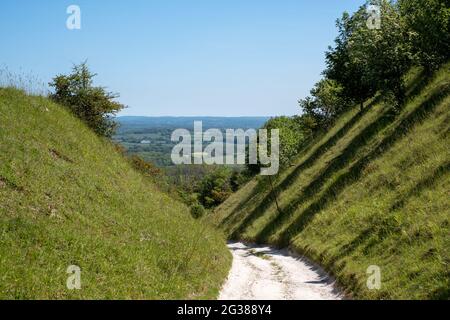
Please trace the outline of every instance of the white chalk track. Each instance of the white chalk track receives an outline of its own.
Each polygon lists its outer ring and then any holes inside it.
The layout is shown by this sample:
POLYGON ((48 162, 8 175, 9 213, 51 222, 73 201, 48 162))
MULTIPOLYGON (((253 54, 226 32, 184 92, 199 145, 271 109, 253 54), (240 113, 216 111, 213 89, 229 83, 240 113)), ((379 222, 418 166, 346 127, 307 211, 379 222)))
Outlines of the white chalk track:
POLYGON ((228 246, 233 256, 233 263, 229 276, 220 293, 219 300, 336 300, 344 298, 335 287, 332 280, 319 268, 311 264, 303 258, 290 254, 288 250, 280 250, 269 247, 265 247, 240 243, 230 243, 228 246))

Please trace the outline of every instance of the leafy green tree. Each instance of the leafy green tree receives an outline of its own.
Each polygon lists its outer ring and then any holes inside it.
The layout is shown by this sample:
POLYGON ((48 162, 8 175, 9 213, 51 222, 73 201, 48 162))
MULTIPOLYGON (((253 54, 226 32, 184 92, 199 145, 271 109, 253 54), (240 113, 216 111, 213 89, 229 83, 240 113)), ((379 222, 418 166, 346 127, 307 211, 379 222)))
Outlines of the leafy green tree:
POLYGON ((199 202, 206 208, 211 208, 216 206, 220 204, 226 200, 230 196, 232 192, 232 188, 230 182, 230 178, 231 172, 226 168, 220 167, 215 170, 204 177, 197 187, 198 197, 199 202))
POLYGON ((450 58, 450 0, 399 0, 400 12, 411 35, 411 39, 413 52, 418 61, 430 72, 436 69, 450 58))
POLYGON ((293 118, 298 124, 301 128, 303 136, 303 144, 307 143, 308 141, 312 139, 316 131, 317 131, 318 125, 315 119, 311 115, 307 114, 301 114, 303 115, 298 115, 293 117, 293 118))
POLYGON ((389 91, 395 95, 398 104, 403 104, 405 93, 403 82, 403 77, 413 64, 413 57, 410 39, 411 35, 397 5, 385 0, 377 0, 366 3, 351 17, 344 15, 338 26, 340 30, 340 34, 336 41, 336 48, 331 50, 327 55, 328 69, 325 73, 344 87, 344 94, 353 100, 359 99, 360 104, 378 90, 389 91), (380 28, 369 28, 367 21, 371 18, 366 8, 370 4, 378 5, 381 12, 381 21, 380 28), (358 90, 358 83, 361 86, 358 90))
MULTIPOLYGON (((268 150, 272 150, 270 145, 271 141, 270 134, 272 129, 279 129, 279 154, 280 166, 283 167, 289 166, 292 160, 298 153, 305 143, 310 140, 317 129, 317 124, 310 114, 302 114, 304 115, 289 117, 285 116, 275 117, 270 119, 264 124, 263 128, 268 130, 268 150)), ((253 176, 259 174, 262 166, 260 163, 256 164, 249 164, 248 159, 248 148, 246 148, 246 169, 241 173, 238 172, 238 176, 241 176, 243 181, 238 185, 241 185, 253 176)), ((233 185, 233 175, 232 177, 232 187, 233 185)))
POLYGON ((314 88, 310 92, 311 96, 299 101, 300 106, 303 112, 313 118, 317 124, 323 127, 328 126, 335 117, 343 111, 348 103, 344 97, 343 92, 343 88, 337 81, 329 79, 323 79, 315 84, 314 88))
MULTIPOLYGON (((349 39, 350 53, 354 62, 365 60, 368 66, 365 74, 366 79, 374 85, 376 89, 384 91, 389 91, 394 94, 398 104, 402 104, 405 97, 405 93, 403 81, 404 74, 409 70, 412 65, 412 55, 410 37, 403 19, 400 14, 397 6, 385 0, 378 0, 371 2, 379 6, 381 13, 381 21, 380 28, 368 28, 367 23, 362 23, 354 31, 349 39)), ((359 14, 363 15, 366 21, 369 17, 366 11, 366 5, 359 10, 359 14)))
POLYGON ((405 19, 401 16, 397 6, 385 0, 378 0, 378 4, 381 9, 381 29, 375 29, 363 29, 362 33, 367 35, 367 44, 362 52, 368 56, 370 63, 371 78, 378 84, 379 89, 386 91, 391 91, 394 95, 399 105, 403 104, 405 97, 405 92, 403 78, 404 74, 413 66, 413 58, 410 38, 410 34, 405 24, 405 19))
POLYGON ((343 14, 342 18, 338 20, 336 24, 339 31, 338 37, 336 38, 334 47, 329 47, 329 51, 326 54, 327 69, 323 72, 327 78, 335 81, 342 87, 341 94, 347 99, 349 104, 359 104, 362 111, 365 100, 374 95, 377 89, 376 84, 370 76, 370 62, 360 49, 361 45, 365 45, 365 41, 364 37, 356 35, 356 31, 363 27, 367 18, 365 11, 365 7, 361 7, 355 14, 351 16, 346 12, 343 14))
POLYGON ((296 118, 284 116, 272 118, 265 123, 264 128, 268 130, 270 138, 270 130, 275 129, 279 129, 280 146, 279 155, 280 165, 283 166, 289 165, 291 160, 298 152, 300 148, 304 141, 303 129, 300 122, 296 118))
POLYGON ((119 95, 108 92, 102 87, 94 87, 92 79, 97 75, 90 72, 86 62, 74 66, 70 75, 57 75, 49 85, 54 88, 54 93, 50 96, 56 102, 66 106, 78 117, 82 120, 98 134, 102 136, 110 137, 114 134, 117 124, 112 120, 115 114, 125 107, 116 101, 119 95))

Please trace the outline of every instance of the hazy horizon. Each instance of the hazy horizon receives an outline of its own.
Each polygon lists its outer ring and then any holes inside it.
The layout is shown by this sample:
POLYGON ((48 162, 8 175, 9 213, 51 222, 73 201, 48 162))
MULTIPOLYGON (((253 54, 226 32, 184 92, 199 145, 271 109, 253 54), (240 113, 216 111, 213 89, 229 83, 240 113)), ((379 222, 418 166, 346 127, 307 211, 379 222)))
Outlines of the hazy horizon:
POLYGON ((216 115, 218 116, 200 115, 185 116, 181 115, 182 116, 176 115, 166 115, 156 116, 148 115, 150 116, 142 115, 117 115, 116 118, 265 118, 276 117, 274 116, 265 116, 253 115, 245 116, 232 116, 234 115, 228 116, 224 116, 216 115))

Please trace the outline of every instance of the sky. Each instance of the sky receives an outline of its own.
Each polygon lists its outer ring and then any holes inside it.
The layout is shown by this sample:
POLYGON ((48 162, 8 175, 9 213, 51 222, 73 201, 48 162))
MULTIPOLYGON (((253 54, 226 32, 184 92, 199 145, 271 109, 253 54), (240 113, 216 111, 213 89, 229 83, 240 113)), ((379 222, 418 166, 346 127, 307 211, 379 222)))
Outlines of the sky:
POLYGON ((129 107, 118 115, 164 116, 261 116, 294 115, 300 112, 297 101, 307 96, 314 83, 319 80, 325 66, 324 53, 337 35, 335 22, 344 11, 353 12, 365 2, 361 0, 124 0, 105 1, 99 0, 2 0, 0 6, 0 66, 12 71, 31 73, 46 83, 55 75, 70 72, 72 65, 87 60, 92 71, 98 74, 94 82, 120 94, 119 101, 129 107), (78 5, 81 11, 81 30, 69 30, 65 24, 70 15, 66 12, 68 5, 78 5))

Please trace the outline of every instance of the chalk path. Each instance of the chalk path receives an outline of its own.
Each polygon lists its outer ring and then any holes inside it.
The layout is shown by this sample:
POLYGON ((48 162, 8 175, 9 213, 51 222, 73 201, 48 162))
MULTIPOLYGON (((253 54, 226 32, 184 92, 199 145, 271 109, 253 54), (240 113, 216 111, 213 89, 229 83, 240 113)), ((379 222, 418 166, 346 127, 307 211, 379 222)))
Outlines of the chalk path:
POLYGON ((344 298, 334 286, 331 279, 321 270, 308 262, 303 258, 291 255, 287 250, 280 250, 269 247, 257 246, 240 243, 230 243, 228 246, 233 255, 233 263, 229 276, 220 293, 219 300, 336 300, 344 298))

